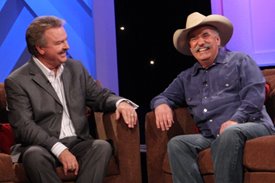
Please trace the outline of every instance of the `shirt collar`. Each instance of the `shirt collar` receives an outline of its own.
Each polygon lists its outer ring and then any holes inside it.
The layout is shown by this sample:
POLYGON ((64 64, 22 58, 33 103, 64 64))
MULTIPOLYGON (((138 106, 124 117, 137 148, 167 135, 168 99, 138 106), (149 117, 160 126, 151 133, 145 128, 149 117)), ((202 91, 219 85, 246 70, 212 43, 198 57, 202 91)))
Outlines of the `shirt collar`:
MULTIPOLYGON (((227 63, 227 59, 225 59, 226 57, 226 52, 225 48, 219 48, 219 51, 217 57, 216 57, 212 66, 210 66, 210 68, 214 66, 214 65, 227 63)), ((197 62, 196 64, 195 62, 195 66, 194 64, 192 75, 195 76, 199 71, 199 70, 203 69, 201 65, 197 62)))
MULTIPOLYGON (((51 76, 55 76, 55 75, 54 71, 51 70, 44 65, 39 59, 34 56, 33 55, 33 59, 37 66, 40 68, 47 78, 51 76)), ((59 77, 62 73, 64 69, 64 67, 62 63, 58 68, 57 70, 56 77, 59 77)))

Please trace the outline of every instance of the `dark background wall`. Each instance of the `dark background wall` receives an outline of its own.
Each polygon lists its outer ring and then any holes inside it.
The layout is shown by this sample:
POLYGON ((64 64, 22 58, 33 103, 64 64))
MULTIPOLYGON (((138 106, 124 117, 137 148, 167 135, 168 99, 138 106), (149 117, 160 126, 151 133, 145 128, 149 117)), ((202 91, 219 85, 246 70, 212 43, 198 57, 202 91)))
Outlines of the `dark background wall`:
POLYGON ((210 0, 182 0, 164 1, 154 0, 140 1, 116 0, 115 5, 117 40, 117 44, 119 87, 120 95, 128 98, 139 104, 138 110, 141 133, 141 143, 145 143, 144 136, 144 119, 146 112, 150 111, 149 103, 153 97, 165 89, 168 84, 183 70, 193 65, 195 61, 192 57, 182 55, 174 48, 172 40, 173 35, 176 29, 180 29, 185 27, 186 19, 189 14, 196 11, 206 15, 211 14, 211 7, 210 0), (125 27, 124 31, 120 30, 121 25, 125 27), (149 64, 151 60, 155 61, 154 65, 149 64))

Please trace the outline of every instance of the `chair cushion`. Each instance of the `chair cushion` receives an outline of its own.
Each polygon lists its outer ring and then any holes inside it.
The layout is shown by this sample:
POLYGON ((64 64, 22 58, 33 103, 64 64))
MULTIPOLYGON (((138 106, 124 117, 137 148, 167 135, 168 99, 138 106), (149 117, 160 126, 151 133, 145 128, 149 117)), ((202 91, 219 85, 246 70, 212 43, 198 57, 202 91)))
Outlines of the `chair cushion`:
POLYGON ((162 170, 167 173, 171 174, 171 171, 169 163, 168 154, 166 153, 164 157, 164 158, 162 166, 162 170))
POLYGON ((199 153, 198 161, 201 174, 205 175, 206 174, 213 174, 214 172, 213 164, 211 155, 211 151, 210 148, 208 148, 204 150, 199 153))
POLYGON ((244 174, 245 178, 244 183, 274 183, 275 181, 275 172, 247 172, 244 174))
POLYGON ((1 166, 0 175, 0 182, 11 182, 15 181, 15 177, 14 172, 12 168, 12 161, 10 157, 11 156, 3 153, 0 153, 0 168, 1 166))
POLYGON ((275 136, 273 135, 269 135, 271 136, 266 136, 257 138, 250 140, 247 141, 245 145, 244 152, 243 163, 247 171, 275 171, 275 150, 274 146, 275 142, 275 136))
POLYGON ((2 123, 4 124, 0 124, 0 152, 8 154, 10 154, 10 147, 14 144, 15 140, 14 139, 14 135, 11 127, 9 123, 2 123))

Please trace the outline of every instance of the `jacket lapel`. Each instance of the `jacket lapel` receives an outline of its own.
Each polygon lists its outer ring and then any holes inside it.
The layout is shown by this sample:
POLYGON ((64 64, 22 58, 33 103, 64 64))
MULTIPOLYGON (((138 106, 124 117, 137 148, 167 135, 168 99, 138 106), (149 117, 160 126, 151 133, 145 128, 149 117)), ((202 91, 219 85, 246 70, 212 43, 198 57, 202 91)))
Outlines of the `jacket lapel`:
POLYGON ((66 99, 66 102, 69 110, 70 102, 70 82, 72 81, 71 78, 71 74, 67 67, 66 68, 66 64, 64 64, 64 68, 61 78, 63 82, 64 91, 66 99))
POLYGON ((62 104, 59 99, 54 89, 46 77, 38 67, 32 59, 30 62, 30 75, 32 75, 32 77, 33 81, 43 88, 46 92, 47 91, 61 106, 62 104))

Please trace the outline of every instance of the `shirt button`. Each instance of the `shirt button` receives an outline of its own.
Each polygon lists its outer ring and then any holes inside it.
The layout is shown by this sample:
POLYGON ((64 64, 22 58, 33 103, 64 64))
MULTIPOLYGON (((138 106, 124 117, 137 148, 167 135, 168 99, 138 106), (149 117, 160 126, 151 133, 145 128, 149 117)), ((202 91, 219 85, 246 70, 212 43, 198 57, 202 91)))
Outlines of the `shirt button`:
POLYGON ((211 119, 208 121, 211 123, 214 121, 211 119))
POLYGON ((229 84, 227 83, 224 85, 227 87, 229 87, 229 84))
POLYGON ((204 107, 203 112, 206 112, 209 111, 205 108, 204 107))

